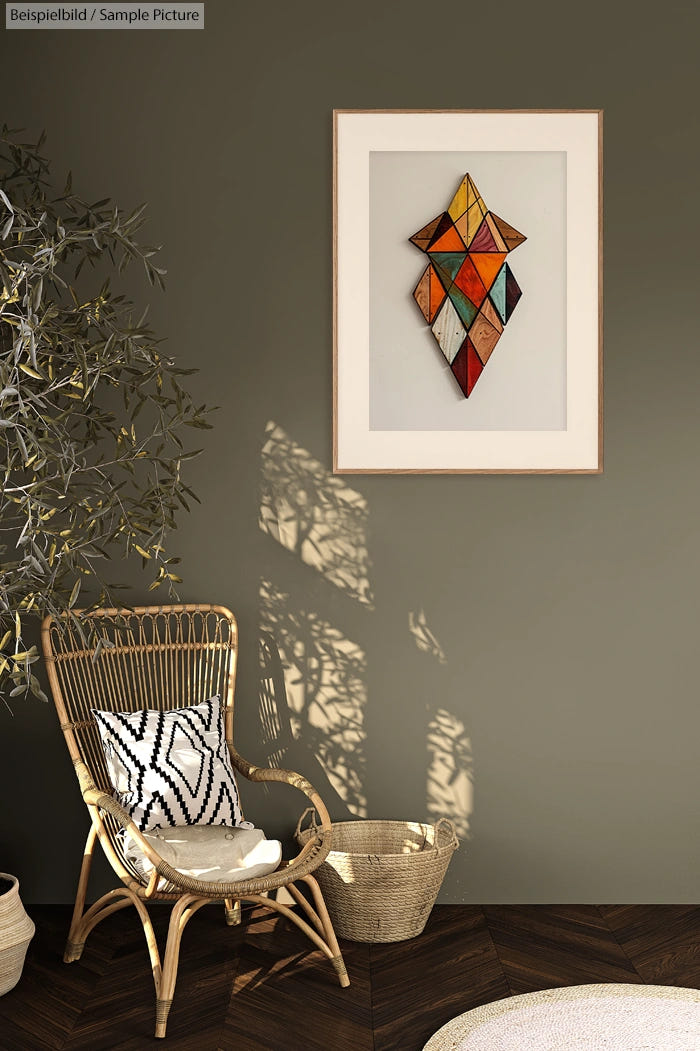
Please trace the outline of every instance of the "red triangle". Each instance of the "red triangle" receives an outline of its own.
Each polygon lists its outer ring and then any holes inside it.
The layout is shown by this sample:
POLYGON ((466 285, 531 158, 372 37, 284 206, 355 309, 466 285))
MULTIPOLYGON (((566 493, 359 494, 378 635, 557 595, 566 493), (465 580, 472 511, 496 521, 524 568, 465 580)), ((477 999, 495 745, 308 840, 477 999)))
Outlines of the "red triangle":
POLYGON ((484 367, 471 341, 467 336, 466 345, 467 343, 467 385, 466 396, 469 396, 479 378, 484 367))
POLYGON ((484 218, 469 246, 469 251, 479 253, 498 252, 498 247, 489 228, 488 224, 484 218))
POLYGON ((465 294, 478 309, 486 296, 486 289, 477 271, 468 254, 466 258, 455 277, 455 283, 465 294))
POLYGON ((451 365, 452 371, 465 397, 469 397, 484 368, 468 336, 464 341, 457 355, 451 365))
POLYGON ((467 396, 467 359, 468 355, 467 350, 468 337, 463 343, 460 349, 451 364, 451 369, 465 397, 467 396))

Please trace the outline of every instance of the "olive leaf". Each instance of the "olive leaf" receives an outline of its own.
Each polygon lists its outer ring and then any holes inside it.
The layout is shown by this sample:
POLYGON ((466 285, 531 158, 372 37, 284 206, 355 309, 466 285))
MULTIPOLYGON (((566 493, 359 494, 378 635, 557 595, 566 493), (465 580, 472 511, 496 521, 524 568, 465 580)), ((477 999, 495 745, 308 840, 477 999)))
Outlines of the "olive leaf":
POLYGON ((31 667, 39 655, 21 641, 28 619, 47 615, 75 617, 76 604, 90 582, 90 606, 117 605, 111 595, 120 585, 110 580, 109 561, 133 554, 147 571, 150 588, 164 587, 172 598, 177 578, 165 544, 179 510, 193 494, 182 478, 182 466, 201 451, 189 449, 179 434, 184 427, 208 428, 209 407, 196 405, 179 380, 196 370, 178 368, 148 324, 146 310, 138 310, 111 282, 133 261, 142 264, 149 283, 163 287, 164 268, 152 262, 160 247, 138 242, 135 236, 145 221, 145 204, 126 212, 107 198, 89 204, 75 193, 70 173, 61 192, 53 192, 49 161, 40 153, 43 137, 35 144, 20 141, 19 133, 0 128, 0 479, 0 692, 43 694, 31 667))

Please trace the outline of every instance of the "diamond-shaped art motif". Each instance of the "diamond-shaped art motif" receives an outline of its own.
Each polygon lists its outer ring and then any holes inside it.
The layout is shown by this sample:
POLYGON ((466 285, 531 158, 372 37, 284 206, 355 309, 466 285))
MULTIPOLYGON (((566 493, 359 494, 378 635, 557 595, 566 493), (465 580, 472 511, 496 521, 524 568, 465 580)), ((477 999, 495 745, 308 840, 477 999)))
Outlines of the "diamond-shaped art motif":
POLYGON ((505 256, 527 238, 486 207, 468 172, 461 182, 447 210, 408 239, 429 256, 430 262, 420 279, 413 294, 465 397, 469 397, 522 294, 505 256))

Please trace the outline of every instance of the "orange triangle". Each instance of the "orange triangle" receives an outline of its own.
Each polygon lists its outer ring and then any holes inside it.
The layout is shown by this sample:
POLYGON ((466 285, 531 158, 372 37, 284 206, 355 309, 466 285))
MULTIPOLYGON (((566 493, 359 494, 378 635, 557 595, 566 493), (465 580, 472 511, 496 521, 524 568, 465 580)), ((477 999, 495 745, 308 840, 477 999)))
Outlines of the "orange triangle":
POLYGON ((478 253, 469 253, 469 257, 472 261, 487 290, 491 287, 506 258, 506 253, 488 252, 478 253))
POLYGON ((434 252, 465 252, 465 246, 454 224, 436 241, 430 245, 430 250, 431 254, 434 252))
POLYGON ((527 239, 526 236, 521 233, 494 213, 491 211, 491 216, 509 251, 512 250, 527 239))
POLYGON ((429 275, 429 323, 431 323, 440 307, 445 297, 445 291, 434 268, 431 265, 428 269, 429 275))

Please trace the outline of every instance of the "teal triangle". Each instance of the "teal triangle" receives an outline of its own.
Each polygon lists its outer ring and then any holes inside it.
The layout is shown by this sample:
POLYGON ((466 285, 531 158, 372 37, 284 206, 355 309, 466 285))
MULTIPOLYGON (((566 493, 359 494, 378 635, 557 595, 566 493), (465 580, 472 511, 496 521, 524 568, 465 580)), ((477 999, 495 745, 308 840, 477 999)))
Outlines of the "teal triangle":
POLYGON ((489 291, 489 295, 504 324, 506 321, 506 266, 505 262, 489 291))
POLYGON ((453 284, 449 290, 448 294, 465 328, 469 328, 477 315, 478 309, 457 285, 453 284))
POLYGON ((451 253, 429 252, 429 257, 436 267, 449 276, 450 283, 452 281, 460 268, 466 257, 466 253, 451 253))

